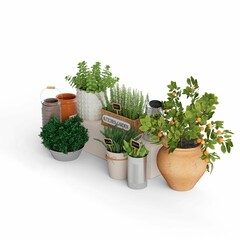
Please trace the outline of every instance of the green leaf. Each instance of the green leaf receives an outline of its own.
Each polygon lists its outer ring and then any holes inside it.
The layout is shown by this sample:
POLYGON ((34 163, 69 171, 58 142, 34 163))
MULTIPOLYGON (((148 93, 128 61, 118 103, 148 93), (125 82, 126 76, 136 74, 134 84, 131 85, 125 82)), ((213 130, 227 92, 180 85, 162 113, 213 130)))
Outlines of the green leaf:
POLYGON ((211 143, 209 143, 208 146, 210 149, 215 149, 214 145, 211 143))
POLYGON ((186 111, 185 114, 186 118, 188 119, 192 118, 192 113, 190 111, 186 111))
POLYGON ((143 132, 145 132, 149 130, 149 127, 147 126, 141 126, 139 129, 143 132))
POLYGON ((201 104, 198 102, 196 102, 195 106, 196 110, 201 111, 201 104))
POLYGON ((231 138, 233 136, 229 135, 224 135, 225 138, 231 138))
POLYGON ((226 144, 227 152, 230 153, 231 151, 231 147, 229 142, 226 142, 226 144))
POLYGON ((224 153, 226 153, 226 148, 224 144, 222 144, 221 147, 221 151, 224 153))

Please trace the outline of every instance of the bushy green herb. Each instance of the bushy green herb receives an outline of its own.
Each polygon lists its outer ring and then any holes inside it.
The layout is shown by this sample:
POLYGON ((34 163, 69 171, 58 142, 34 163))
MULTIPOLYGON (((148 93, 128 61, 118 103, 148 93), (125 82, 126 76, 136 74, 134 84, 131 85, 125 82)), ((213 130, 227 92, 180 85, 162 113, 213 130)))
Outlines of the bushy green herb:
POLYGON ((121 105, 121 111, 118 112, 119 115, 129 118, 133 120, 137 119, 138 118, 144 114, 146 101, 147 97, 143 96, 142 92, 135 89, 130 88, 126 88, 125 85, 119 86, 119 84, 117 84, 112 88, 110 90, 110 98, 106 97, 106 104, 107 102, 106 110, 116 113, 112 106, 112 103, 117 103, 121 105))
POLYGON ((78 64, 78 71, 75 76, 71 77, 72 76, 66 76, 65 79, 69 82, 72 87, 89 92, 94 93, 105 92, 107 88, 111 88, 113 87, 115 83, 119 81, 119 77, 113 77, 109 65, 106 65, 102 70, 101 66, 101 62, 96 62, 90 69, 87 65, 87 61, 83 61, 79 63, 78 64))
POLYGON ((124 139, 124 145, 123 147, 128 156, 130 156, 136 158, 140 158, 144 157, 148 155, 149 151, 145 146, 144 144, 141 144, 139 148, 140 149, 137 149, 131 146, 130 142, 131 142, 131 140, 129 141, 125 141, 124 139))
POLYGON ((82 148, 88 140, 89 138, 88 134, 88 130, 83 126, 82 125, 82 120, 79 116, 75 116, 67 119, 61 123, 57 117, 55 116, 49 120, 49 122, 44 125, 41 129, 40 136, 42 140, 42 144, 47 148, 55 151, 62 152, 66 154, 67 152, 76 151, 82 148))
POLYGON ((123 140, 130 141, 131 138, 135 138, 138 134, 138 130, 133 128, 132 128, 128 131, 126 131, 115 126, 112 128, 104 127, 104 130, 99 132, 105 137, 103 138, 108 138, 112 140, 113 144, 112 146, 106 145, 103 140, 97 139, 95 138, 94 140, 101 142, 106 148, 108 151, 116 153, 122 153, 124 152, 123 145, 123 140))
POLYGON ((212 172, 214 163, 216 159, 220 159, 219 155, 215 152, 209 152, 215 149, 215 145, 219 143, 222 153, 230 152, 233 145, 231 138, 233 133, 228 130, 224 130, 223 121, 210 121, 214 114, 218 100, 217 96, 211 93, 206 93, 199 97, 199 87, 197 79, 191 77, 187 79, 187 85, 183 90, 179 87, 178 87, 176 82, 172 81, 168 86, 169 91, 167 101, 163 102, 164 115, 148 116, 141 119, 141 125, 140 130, 144 132, 148 132, 153 135, 152 140, 159 143, 165 140, 169 148, 169 152, 173 152, 177 148, 184 148, 185 143, 193 142, 195 145, 200 143, 203 151, 202 159, 207 162, 207 170, 212 172), (190 104, 183 107, 181 98, 184 95, 190 100, 190 104))

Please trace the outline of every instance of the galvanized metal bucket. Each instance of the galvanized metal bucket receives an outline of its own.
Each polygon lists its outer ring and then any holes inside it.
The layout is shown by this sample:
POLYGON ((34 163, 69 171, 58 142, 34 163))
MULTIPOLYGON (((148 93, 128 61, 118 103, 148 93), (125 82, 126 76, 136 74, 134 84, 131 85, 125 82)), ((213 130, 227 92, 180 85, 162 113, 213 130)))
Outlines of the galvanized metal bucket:
MULTIPOLYGON (((163 116, 162 102, 158 100, 151 100, 146 106, 146 113, 149 117, 150 116, 157 114, 162 114, 163 116)), ((151 139, 152 135, 150 133, 146 132, 143 135, 143 139, 147 141, 151 141, 151 139)))
POLYGON ((151 116, 152 115, 159 114, 163 114, 162 106, 162 102, 158 100, 151 100, 146 107, 146 111, 147 115, 151 116))
MULTIPOLYGON (((45 125, 52 117, 57 116, 61 122, 61 102, 56 98, 47 98, 43 100, 42 99, 43 90, 44 91, 47 89, 57 89, 53 86, 47 86, 47 87, 43 89, 40 95, 40 99, 42 104, 42 125, 45 125)), ((58 89, 57 90, 60 92, 58 89)))
POLYGON ((146 187, 147 187, 147 159, 146 157, 142 158, 136 158, 129 156, 128 157, 128 178, 127 183, 128 181, 128 187, 132 188, 133 189, 142 189, 146 187))

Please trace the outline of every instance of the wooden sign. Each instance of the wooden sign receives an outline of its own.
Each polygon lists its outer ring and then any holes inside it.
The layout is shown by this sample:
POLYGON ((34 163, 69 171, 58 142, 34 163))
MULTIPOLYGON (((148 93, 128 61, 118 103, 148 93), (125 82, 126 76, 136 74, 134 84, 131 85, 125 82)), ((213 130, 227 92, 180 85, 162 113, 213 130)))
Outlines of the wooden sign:
POLYGON ((109 146, 112 146, 113 144, 113 143, 112 139, 108 138, 104 138, 104 143, 109 146))
POLYGON ((133 148, 138 149, 139 149, 141 144, 140 143, 140 142, 133 140, 131 140, 130 144, 133 148))
POLYGON ((117 103, 112 103, 112 106, 115 111, 117 111, 117 114, 120 110, 121 112, 121 105, 117 103))

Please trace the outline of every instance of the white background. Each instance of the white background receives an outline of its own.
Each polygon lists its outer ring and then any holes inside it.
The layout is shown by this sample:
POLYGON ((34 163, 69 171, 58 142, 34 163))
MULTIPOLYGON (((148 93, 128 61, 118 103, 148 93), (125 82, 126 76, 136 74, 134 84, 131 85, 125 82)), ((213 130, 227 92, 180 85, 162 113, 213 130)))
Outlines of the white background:
POLYGON ((236 85, 239 81, 240 36, 239 32, 240 12, 238 1, 231 0, 205 1, 184 0, 178 1, 130 0, 126 1, 88 0, 29 1, 3 0, 0 4, 0 76, 1 80, 0 109, 0 239, 7 240, 23 239, 27 240, 70 239, 229 239, 240 239, 239 226, 240 207, 239 186, 239 119, 237 115, 239 107, 239 89, 236 85), (226 128, 236 132, 233 139, 235 146, 231 154, 222 155, 221 161, 216 162, 214 171, 211 175, 206 173, 193 190, 186 192, 171 191, 161 177, 150 180, 146 189, 135 191, 128 188, 125 181, 115 181, 108 176, 106 162, 83 152, 79 159, 68 163, 62 163, 54 160, 42 145, 39 136, 41 121, 40 91, 47 85, 55 85, 63 92, 75 92, 63 78, 67 75, 74 75, 77 70, 77 63, 85 59, 90 64, 99 61, 104 65, 109 64, 114 75, 119 76, 121 82, 149 93, 151 99, 162 99, 166 97, 167 84, 173 79, 183 87, 187 77, 192 76, 198 79, 201 93, 212 92, 218 96, 220 104, 217 109, 215 120, 224 120, 226 128))

